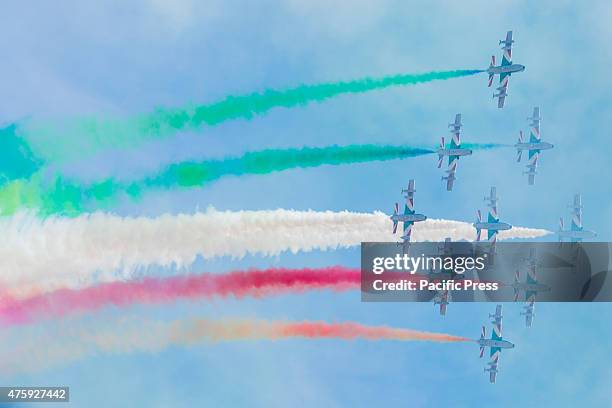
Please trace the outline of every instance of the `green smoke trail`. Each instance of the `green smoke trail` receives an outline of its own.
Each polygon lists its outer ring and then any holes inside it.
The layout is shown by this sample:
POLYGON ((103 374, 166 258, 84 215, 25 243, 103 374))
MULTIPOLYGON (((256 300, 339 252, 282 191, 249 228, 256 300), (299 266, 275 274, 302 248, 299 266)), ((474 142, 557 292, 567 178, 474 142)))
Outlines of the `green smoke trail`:
POLYGON ((0 186, 12 180, 19 179, 27 179, 42 167, 43 161, 35 156, 24 140, 17 135, 17 128, 14 124, 0 129, 0 186))
POLYGON ((304 168, 325 165, 337 165, 373 161, 400 159, 433 153, 433 150, 402 146, 378 145, 351 145, 347 146, 331 146, 318 148, 270 149, 247 153, 242 156, 196 162, 186 162, 170 165, 154 176, 130 182, 120 182, 111 178, 89 185, 84 185, 61 176, 45 177, 41 171, 28 180, 16 180, 0 188, 0 214, 9 215, 21 210, 32 210, 43 216, 54 214, 73 216, 92 210, 112 207, 120 197, 125 196, 137 201, 144 192, 162 189, 185 188, 204 186, 224 176, 235 176, 265 174, 295 168, 304 168))
MULTIPOLYGON (((57 215, 75 216, 92 210, 112 208, 122 196, 137 201, 148 191, 183 188, 203 187, 225 176, 260 175, 289 169, 315 167, 323 165, 338 165, 365 162, 401 159, 434 153, 434 150, 403 145, 367 145, 332 146, 317 148, 310 147, 286 149, 270 149, 254 152, 248 152, 241 156, 196 162, 192 161, 169 165, 154 176, 128 182, 122 182, 111 178, 93 184, 85 185, 65 178, 61 176, 45 177, 41 171, 28 180, 16 180, 0 188, 0 215, 9 215, 21 210, 31 210, 42 216, 57 215)), ((465 144, 472 149, 489 149, 502 146, 494 144, 465 144)))
POLYGON ((414 74, 404 74, 375 78, 366 78, 352 81, 305 85, 285 90, 272 90, 240 96, 231 96, 213 104, 188 106, 174 109, 159 109, 149 114, 127 119, 81 118, 52 123, 47 123, 32 121, 22 124, 18 133, 24 137, 37 155, 48 160, 59 161, 70 159, 105 148, 127 147, 146 140, 165 137, 182 130, 197 129, 204 125, 213 126, 232 119, 250 119, 255 116, 264 114, 277 106, 289 108, 304 105, 310 102, 320 102, 339 95, 353 93, 362 93, 394 86, 403 86, 473 75, 483 70, 454 70, 414 74))

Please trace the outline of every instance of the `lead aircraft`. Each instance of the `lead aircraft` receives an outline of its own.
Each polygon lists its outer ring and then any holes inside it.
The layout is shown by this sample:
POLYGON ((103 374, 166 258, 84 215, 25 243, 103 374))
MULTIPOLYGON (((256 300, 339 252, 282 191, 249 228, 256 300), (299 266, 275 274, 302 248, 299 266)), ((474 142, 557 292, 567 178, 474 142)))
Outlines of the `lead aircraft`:
POLYGON ((498 108, 503 108, 506 96, 508 95, 507 90, 510 76, 514 73, 524 71, 526 66, 512 63, 512 44, 514 43, 512 31, 508 31, 505 40, 500 40, 498 45, 503 45, 502 48, 503 52, 501 65, 496 66, 496 60, 493 54, 490 65, 486 71, 489 76, 489 87, 491 86, 495 75, 499 75, 500 80, 497 89, 498 92, 493 94, 493 98, 498 98, 498 108))

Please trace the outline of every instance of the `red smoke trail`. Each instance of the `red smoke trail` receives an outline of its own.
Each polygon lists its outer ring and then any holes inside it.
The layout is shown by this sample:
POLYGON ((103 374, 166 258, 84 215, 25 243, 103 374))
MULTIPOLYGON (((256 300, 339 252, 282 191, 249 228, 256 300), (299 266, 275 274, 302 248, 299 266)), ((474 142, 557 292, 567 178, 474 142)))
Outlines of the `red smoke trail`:
POLYGON ((0 358, 3 373, 33 372, 102 353, 158 352, 172 346, 192 345, 219 342, 274 341, 296 339, 320 340, 324 339, 348 341, 356 340, 377 341, 418 341, 447 343, 473 342, 473 339, 442 333, 436 333, 384 326, 369 326, 354 322, 331 323, 319 321, 285 321, 242 319, 213 320, 194 318, 166 321, 150 320, 142 316, 122 316, 118 319, 96 321, 93 325, 86 319, 68 320, 57 326, 41 331, 36 327, 28 327, 18 330, 5 330, 0 338, 6 346, 0 348, 0 358))
POLYGON ((8 299, 0 300, 0 322, 7 324, 25 323, 43 317, 58 317, 70 313, 96 310, 107 305, 124 306, 136 303, 154 304, 175 301, 181 299, 208 299, 216 297, 224 298, 233 296, 237 298, 248 296, 259 297, 321 289, 332 289, 338 291, 360 288, 360 270, 338 266, 318 269, 291 269, 277 268, 261 270, 237 271, 224 274, 205 274, 164 278, 147 278, 137 281, 105 283, 82 289, 63 289, 22 299, 8 299))
POLYGON ((273 323, 274 331, 278 338, 293 337, 320 338, 334 338, 348 340, 362 338, 368 340, 386 340, 419 341, 454 342, 469 341, 473 340, 467 338, 445 334, 420 331, 382 326, 367 326, 357 323, 350 322, 340 323, 308 322, 301 322, 297 323, 273 323))
POLYGON ((255 320, 225 320, 187 319, 162 323, 158 322, 150 323, 139 321, 133 325, 129 324, 96 334, 88 333, 86 339, 100 349, 124 351, 132 349, 160 350, 170 345, 195 344, 206 341, 280 340, 294 338, 351 340, 361 339, 373 341, 382 340, 407 341, 456 342, 474 341, 468 338, 441 333, 435 333, 384 326, 369 326, 354 322, 331 323, 318 321, 302 321, 298 322, 255 320), (142 336, 141 333, 148 333, 150 336, 142 336))

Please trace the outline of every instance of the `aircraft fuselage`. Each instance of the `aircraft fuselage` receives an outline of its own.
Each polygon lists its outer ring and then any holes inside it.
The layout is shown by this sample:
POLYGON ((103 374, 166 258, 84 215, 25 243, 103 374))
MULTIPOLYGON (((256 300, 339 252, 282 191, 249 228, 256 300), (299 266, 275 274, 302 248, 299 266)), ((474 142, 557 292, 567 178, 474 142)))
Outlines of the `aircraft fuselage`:
POLYGON ((506 349, 514 348, 515 346, 514 344, 506 340, 502 340, 488 339, 482 338, 478 340, 478 344, 482 347, 492 347, 506 349))
POLYGON ((414 213, 416 214, 397 214, 393 215, 390 217, 392 221, 397 222, 418 222, 423 221, 427 219, 427 216, 426 216, 422 214, 414 213))
POLYGON ((509 65, 501 66, 496 66, 490 67, 487 69, 487 73, 492 74, 509 74, 517 72, 521 72, 525 70, 525 66, 520 64, 511 64, 509 65))
POLYGON ((551 149, 555 146, 553 144, 546 142, 540 142, 536 143, 519 143, 515 144, 515 148, 519 150, 544 150, 551 149))
POLYGON ((473 151, 470 149, 466 149, 459 148, 455 149, 438 149, 436 153, 440 156, 463 156, 472 155, 473 151))
POLYGON ((473 224, 474 228, 482 230, 494 230, 499 231, 508 230, 512 228, 513 227, 509 224, 502 222, 491 223, 487 222, 477 222, 473 224))

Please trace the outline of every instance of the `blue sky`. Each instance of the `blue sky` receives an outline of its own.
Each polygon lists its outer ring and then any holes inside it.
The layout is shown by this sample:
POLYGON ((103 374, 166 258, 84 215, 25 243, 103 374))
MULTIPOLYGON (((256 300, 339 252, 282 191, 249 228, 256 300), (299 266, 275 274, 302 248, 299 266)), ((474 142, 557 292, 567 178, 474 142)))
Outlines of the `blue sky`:
MULTIPOLYGON (((65 172, 87 181, 103 176, 133 177, 177 160, 216 157, 257 149, 359 143, 411 143, 434 147, 457 111, 463 114, 465 142, 514 143, 534 105, 542 107, 542 136, 556 147, 543 155, 535 187, 529 187, 511 148, 478 153, 460 162, 453 194, 445 192, 433 156, 398 161, 289 171, 269 175, 224 179, 207 188, 173 193, 150 193, 140 204, 123 203, 116 213, 152 215, 191 211, 211 205, 223 210, 287 208, 324 210, 389 211, 409 177, 417 179, 416 207, 432 217, 472 221, 490 185, 495 184, 501 197, 500 216, 518 225, 555 229, 575 191, 583 194, 585 226, 598 232, 601 240, 611 241, 612 206, 610 202, 608 124, 612 108, 609 101, 612 27, 612 9, 607 2, 574 3, 568 1, 532 2, 442 1, 426 2, 380 1, 262 1, 248 5, 237 1, 144 0, 107 2, 95 6, 76 1, 59 4, 7 2, 0 17, 0 44, 5 56, 0 68, 0 122, 9 123, 28 117, 51 118, 90 114, 129 115, 167 106, 212 102, 229 95, 310 83, 433 70, 485 68, 492 53, 500 57, 498 42, 509 28, 515 31, 514 59, 527 70, 512 77, 505 109, 497 110, 484 75, 348 96, 289 110, 281 108, 250 121, 237 120, 124 151, 111 151, 66 165, 65 172)), ((498 406, 608 406, 609 364, 611 327, 600 323, 611 307, 606 304, 539 304, 533 329, 524 329, 517 305, 506 305, 505 333, 518 347, 503 355, 497 385, 488 384, 476 346, 380 342, 296 341, 239 343, 174 347, 157 354, 101 355, 36 374, 13 376, 0 372, 2 384, 70 384, 74 406, 125 406, 128 399, 136 406, 387 406, 392 405, 469 407, 494 400, 498 406)), ((440 318, 431 304, 362 304, 358 294, 311 293, 272 299, 167 305, 103 311, 97 318, 124 313, 146 317, 225 316, 343 321, 384 324, 476 337, 493 304, 450 304, 448 317, 440 318)), ((240 260, 198 261, 193 270, 220 271, 248 266, 321 266, 335 264, 359 266, 357 249, 240 260)))

